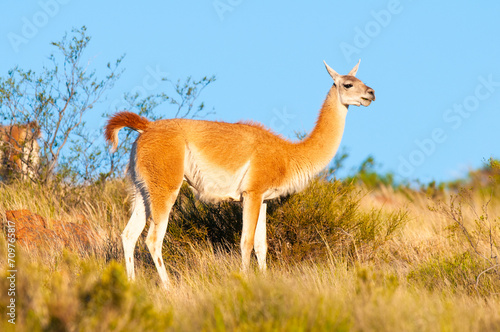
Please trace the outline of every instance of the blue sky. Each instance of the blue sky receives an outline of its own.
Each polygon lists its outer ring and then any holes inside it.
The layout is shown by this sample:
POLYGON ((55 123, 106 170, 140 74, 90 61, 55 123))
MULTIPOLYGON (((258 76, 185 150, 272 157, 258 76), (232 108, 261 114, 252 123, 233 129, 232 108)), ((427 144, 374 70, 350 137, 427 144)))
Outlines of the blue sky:
MULTIPOLYGON (((247 119, 258 121, 293 139, 296 132, 310 131, 332 82, 323 65, 323 59, 340 74, 346 74, 360 58, 361 64, 357 76, 376 91, 377 101, 367 108, 350 107, 342 145, 350 154, 346 167, 347 172, 371 154, 385 171, 393 171, 399 179, 427 181, 453 179, 466 173, 468 169, 478 167, 489 157, 500 157, 500 19, 500 1, 465 1, 441 2, 400 0, 362 2, 358 1, 271 2, 239 0, 201 1, 91 1, 61 0, 17 1, 9 0, 4 3, 0 16, 0 76, 16 65, 26 69, 40 70, 53 50, 49 42, 59 40, 71 28, 86 25, 92 38, 86 54, 100 75, 105 75, 105 63, 126 54, 123 65, 126 70, 121 79, 94 110, 89 125, 99 127, 105 122, 98 114, 119 105, 124 92, 145 90, 149 93, 169 92, 168 84, 151 80, 156 74, 176 79, 216 74, 217 80, 203 92, 201 99, 217 113, 207 118, 231 122, 247 119)), ((174 110, 164 105, 165 118, 174 110)))

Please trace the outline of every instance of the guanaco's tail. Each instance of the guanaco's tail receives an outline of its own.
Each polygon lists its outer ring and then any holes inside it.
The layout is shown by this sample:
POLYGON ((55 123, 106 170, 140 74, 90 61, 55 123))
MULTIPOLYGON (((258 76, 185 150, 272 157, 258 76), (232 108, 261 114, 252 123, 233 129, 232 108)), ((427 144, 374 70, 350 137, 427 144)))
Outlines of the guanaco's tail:
POLYGON ((134 113, 125 111, 114 114, 108 121, 105 128, 105 138, 108 143, 112 145, 112 149, 113 153, 116 149, 118 144, 118 133, 122 128, 127 127, 141 133, 148 128, 150 122, 149 120, 134 113))

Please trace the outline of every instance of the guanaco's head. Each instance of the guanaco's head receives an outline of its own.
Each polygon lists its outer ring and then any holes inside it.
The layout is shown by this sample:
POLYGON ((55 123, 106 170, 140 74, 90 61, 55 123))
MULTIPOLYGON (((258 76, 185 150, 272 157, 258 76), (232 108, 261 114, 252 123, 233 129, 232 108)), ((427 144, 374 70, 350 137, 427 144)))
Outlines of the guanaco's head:
POLYGON ((328 72, 333 79, 338 92, 340 102, 344 105, 367 106, 373 101, 375 101, 375 93, 373 89, 365 85, 362 81, 355 77, 356 73, 357 73, 360 61, 359 60, 355 67, 346 75, 341 75, 339 74, 324 62, 325 65, 328 72))

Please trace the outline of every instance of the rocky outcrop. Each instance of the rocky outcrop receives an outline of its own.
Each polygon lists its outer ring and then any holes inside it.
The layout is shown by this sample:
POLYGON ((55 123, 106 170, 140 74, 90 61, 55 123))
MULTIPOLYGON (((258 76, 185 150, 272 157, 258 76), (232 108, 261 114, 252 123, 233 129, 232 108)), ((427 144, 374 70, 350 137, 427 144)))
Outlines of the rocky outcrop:
POLYGON ((66 248, 76 251, 86 251, 96 249, 102 241, 97 232, 85 223, 80 224, 55 220, 48 220, 39 215, 27 210, 8 210, 5 215, 5 219, 10 226, 15 225, 15 236, 18 244, 30 249, 34 248, 45 249, 57 249, 66 248))

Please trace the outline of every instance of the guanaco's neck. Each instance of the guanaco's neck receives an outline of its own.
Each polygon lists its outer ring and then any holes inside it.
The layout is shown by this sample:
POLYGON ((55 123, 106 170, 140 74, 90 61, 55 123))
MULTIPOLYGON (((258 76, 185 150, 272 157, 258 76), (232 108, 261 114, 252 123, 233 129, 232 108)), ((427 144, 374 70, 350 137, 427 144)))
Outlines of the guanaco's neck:
POLYGON ((340 144, 343 134, 345 125, 345 121, 347 113, 347 106, 340 104, 337 87, 333 85, 326 98, 321 109, 315 126, 311 133, 303 140, 297 144, 298 153, 303 157, 301 159, 309 164, 308 170, 311 176, 315 175, 325 167, 335 155, 340 144))

